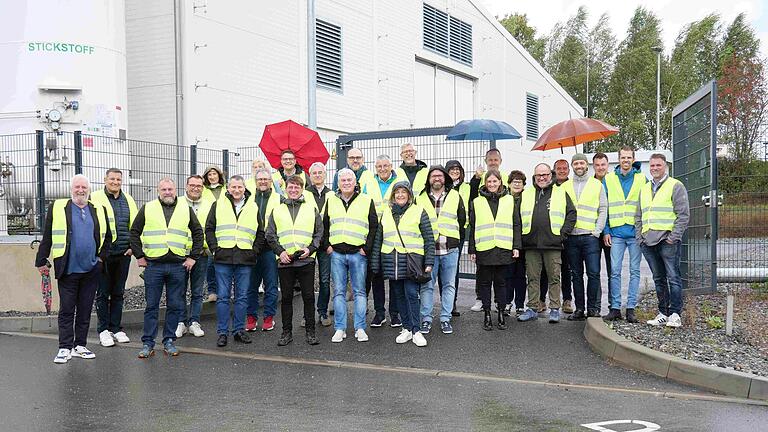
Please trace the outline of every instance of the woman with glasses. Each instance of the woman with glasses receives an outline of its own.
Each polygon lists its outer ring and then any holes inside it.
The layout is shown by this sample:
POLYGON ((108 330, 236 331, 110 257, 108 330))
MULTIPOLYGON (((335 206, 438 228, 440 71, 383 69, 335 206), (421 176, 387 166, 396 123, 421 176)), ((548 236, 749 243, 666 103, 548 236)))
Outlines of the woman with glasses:
MULTIPOLYGON (((512 262, 507 268, 505 284, 507 292, 506 305, 504 308, 504 316, 510 316, 513 302, 516 310, 516 315, 522 314, 524 309, 526 293, 525 254, 524 250, 520 250, 519 257, 512 262)), ((526 184, 526 175, 521 171, 515 170, 509 173, 508 179, 509 191, 515 202, 515 217, 519 218, 520 205, 522 194, 526 184)))

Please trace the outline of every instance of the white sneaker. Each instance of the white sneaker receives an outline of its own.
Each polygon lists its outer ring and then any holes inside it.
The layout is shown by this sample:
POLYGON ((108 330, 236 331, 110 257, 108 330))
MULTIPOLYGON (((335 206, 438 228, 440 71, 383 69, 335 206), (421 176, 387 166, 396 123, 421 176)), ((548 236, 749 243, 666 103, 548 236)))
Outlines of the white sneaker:
MULTIPOLYGON (((396 343, 401 344, 405 343, 413 339, 414 334, 410 331, 405 329, 402 329, 400 333, 396 338, 396 343)), ((416 333, 420 334, 420 331, 416 333)))
POLYGON ((681 327, 682 324, 680 316, 676 313, 672 313, 668 318, 668 320, 666 324, 667 327, 672 327, 676 328, 681 327))
POLYGON ((121 331, 119 332, 118 332, 113 335, 115 340, 120 343, 129 343, 130 341, 129 337, 127 336, 125 332, 121 331))
POLYGON ((667 316, 661 313, 657 313, 659 314, 652 320, 647 320, 647 324, 654 326, 661 326, 666 324, 668 320, 667 316))
POLYGON ((72 350, 71 354, 73 357, 85 359, 93 359, 95 358, 95 354, 83 346, 77 346, 72 350))
POLYGON ((105 347, 110 347, 115 345, 114 335, 108 330, 103 330, 99 335, 100 344, 105 347))
POLYGON ((192 322, 188 329, 190 333, 191 333, 196 337, 203 337, 205 334, 200 325, 198 322, 192 322))
POLYGON ((480 300, 476 300, 476 301, 472 307, 469 309, 474 312, 478 312, 482 311, 482 301, 480 300))
POLYGON ((369 340, 368 336, 364 330, 362 329, 357 329, 355 333, 355 338, 356 338, 358 342, 365 342, 369 340))
POLYGON ((412 341, 415 345, 419 347, 423 347, 427 345, 427 342, 422 332, 417 332, 413 334, 412 341))
POLYGON ((57 354, 54 359, 54 363, 58 364, 62 364, 66 363, 72 358, 71 351, 68 349, 59 349, 57 354))
POLYGON ((336 330, 331 340, 334 343, 339 343, 343 341, 346 337, 346 332, 342 330, 336 330))
POLYGON ((187 334, 187 328, 185 324, 181 322, 179 322, 176 331, 175 329, 175 334, 177 338, 181 338, 186 332, 187 334))

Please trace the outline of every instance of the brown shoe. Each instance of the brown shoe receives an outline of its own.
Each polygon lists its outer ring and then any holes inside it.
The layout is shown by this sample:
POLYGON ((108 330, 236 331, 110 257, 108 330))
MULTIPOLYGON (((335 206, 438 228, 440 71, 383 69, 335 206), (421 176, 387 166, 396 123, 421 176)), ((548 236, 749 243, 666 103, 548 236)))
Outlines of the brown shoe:
POLYGON ((562 311, 565 313, 569 314, 574 312, 574 308, 572 300, 566 300, 563 302, 562 311))

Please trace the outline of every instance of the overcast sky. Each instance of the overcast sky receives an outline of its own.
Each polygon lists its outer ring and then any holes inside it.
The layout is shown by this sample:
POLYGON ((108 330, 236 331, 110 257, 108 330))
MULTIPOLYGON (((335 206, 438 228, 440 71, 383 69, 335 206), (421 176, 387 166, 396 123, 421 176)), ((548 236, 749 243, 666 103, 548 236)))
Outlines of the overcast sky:
POLYGON ((665 51, 669 53, 674 46, 675 38, 685 24, 702 18, 710 13, 715 12, 721 16, 721 22, 728 24, 741 12, 745 12, 749 20, 761 41, 761 51, 764 57, 768 55, 768 1, 764 0, 649 0, 643 1, 630 0, 476 0, 492 14, 501 17, 508 13, 526 13, 530 23, 542 34, 547 35, 557 22, 564 22, 577 11, 580 5, 587 5, 591 27, 603 12, 608 12, 612 28, 619 42, 625 38, 629 22, 637 6, 641 5, 654 12, 662 21, 663 37, 665 51))

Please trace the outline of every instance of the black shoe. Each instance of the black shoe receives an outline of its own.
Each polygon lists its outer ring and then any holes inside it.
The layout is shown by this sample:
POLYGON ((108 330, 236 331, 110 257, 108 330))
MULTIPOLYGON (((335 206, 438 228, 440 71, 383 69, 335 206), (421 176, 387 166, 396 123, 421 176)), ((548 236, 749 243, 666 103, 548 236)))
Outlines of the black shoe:
POLYGON ((233 335, 233 339, 238 342, 245 343, 243 344, 248 344, 252 343, 252 341, 249 335, 243 331, 238 331, 240 332, 237 332, 233 335))
POLYGON ((308 331, 306 334, 306 342, 310 345, 318 345, 319 341, 314 331, 308 331))
POLYGON ((370 326, 374 328, 377 328, 382 326, 386 321, 386 316, 376 314, 371 322, 370 326))
POLYGON ((281 335, 278 341, 278 346, 285 346, 292 342, 293 341, 292 332, 289 331, 287 332, 284 331, 281 335))
POLYGON ((586 316, 583 310, 577 309, 573 314, 569 315, 566 319, 569 321, 582 321, 586 319, 586 316))
POLYGON ((599 311, 592 310, 588 310, 590 311, 587 311, 587 315, 586 315, 588 318, 593 317, 600 317, 600 315, 599 311))
POLYGON ((498 329, 503 330, 507 328, 505 320, 505 313, 503 310, 499 310, 497 319, 498 321, 498 329))
POLYGON ((630 308, 626 309, 626 321, 629 323, 637 323, 640 321, 636 318, 635 314, 635 310, 633 309, 628 309, 630 308))
POLYGON ((454 309, 451 313, 451 316, 454 317, 459 317, 461 315, 458 311, 454 309))
POLYGON ((489 331, 493 329, 491 314, 490 310, 485 310, 484 313, 484 320, 483 329, 487 331, 489 331))
POLYGON ((620 309, 610 309, 609 313, 605 316, 602 316, 603 320, 608 321, 621 320, 622 318, 620 309))
POLYGON ((217 342, 217 346, 219 347, 223 347, 227 345, 228 341, 227 335, 226 334, 222 334, 218 336, 217 342))

